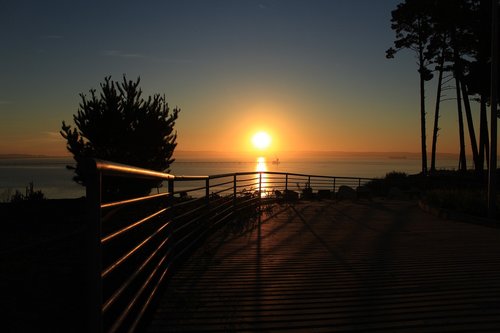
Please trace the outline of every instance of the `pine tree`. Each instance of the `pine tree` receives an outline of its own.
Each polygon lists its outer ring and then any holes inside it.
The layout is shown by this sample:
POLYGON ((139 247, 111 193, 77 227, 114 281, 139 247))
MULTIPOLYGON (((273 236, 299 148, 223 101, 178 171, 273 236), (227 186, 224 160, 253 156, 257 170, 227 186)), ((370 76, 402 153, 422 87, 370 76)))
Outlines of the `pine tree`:
POLYGON ((428 9, 431 2, 430 0, 406 0, 405 2, 398 5, 396 9, 392 11, 391 28, 396 32, 396 39, 394 42, 394 48, 389 48, 386 52, 386 57, 390 59, 401 49, 408 49, 416 52, 420 86, 420 114, 421 136, 422 174, 427 174, 426 124, 425 95, 425 82, 431 80, 433 76, 431 71, 428 68, 429 61, 426 57, 426 52, 430 42, 430 38, 432 34, 432 28, 428 9))
MULTIPOLYGON (((67 166, 75 171, 74 181, 85 186, 90 178, 88 164, 91 159, 100 159, 163 172, 170 172, 169 167, 174 160, 172 156, 175 148, 177 135, 174 131, 174 127, 180 108, 175 108, 171 111, 164 96, 157 94, 150 96, 145 100, 141 96, 143 91, 139 88, 140 78, 135 81, 128 81, 124 75, 122 82, 114 82, 109 75, 100 86, 101 90, 98 96, 95 89, 90 89, 90 96, 80 94, 81 100, 77 114, 73 115, 75 129, 63 121, 60 133, 67 142, 67 149, 72 153, 76 163, 75 167, 67 166)), ((158 186, 159 182, 151 181, 134 181, 130 179, 111 178, 104 183, 103 192, 103 198, 114 199, 121 198, 131 195, 144 195, 149 193, 152 188, 158 186)))

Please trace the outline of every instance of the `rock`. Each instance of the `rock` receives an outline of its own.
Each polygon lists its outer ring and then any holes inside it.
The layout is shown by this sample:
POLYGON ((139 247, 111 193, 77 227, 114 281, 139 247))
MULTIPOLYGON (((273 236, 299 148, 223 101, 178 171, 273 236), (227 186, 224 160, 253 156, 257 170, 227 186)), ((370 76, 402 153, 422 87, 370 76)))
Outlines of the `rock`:
POLYGON ((354 200, 357 198, 357 194, 355 190, 349 186, 343 185, 341 186, 340 186, 338 191, 337 194, 337 198, 341 200, 354 200))
POLYGON ((285 190, 284 192, 284 196, 283 196, 285 200, 291 200, 293 201, 298 200, 299 196, 298 192, 297 192, 290 190, 285 190))
POLYGON ((364 198, 365 199, 371 200, 372 198, 371 191, 368 187, 364 186, 361 186, 357 188, 357 197, 360 199, 364 198))
POLYGON ((396 187, 391 187, 388 192, 388 197, 392 199, 404 199, 405 197, 405 196, 404 192, 400 189, 396 187))
POLYGON ((331 191, 329 190, 321 189, 323 190, 318 190, 318 198, 321 199, 330 199, 331 197, 331 191))
POLYGON ((301 198, 304 199, 312 199, 314 197, 313 194, 313 189, 311 187, 307 187, 303 189, 302 188, 302 193, 301 198))

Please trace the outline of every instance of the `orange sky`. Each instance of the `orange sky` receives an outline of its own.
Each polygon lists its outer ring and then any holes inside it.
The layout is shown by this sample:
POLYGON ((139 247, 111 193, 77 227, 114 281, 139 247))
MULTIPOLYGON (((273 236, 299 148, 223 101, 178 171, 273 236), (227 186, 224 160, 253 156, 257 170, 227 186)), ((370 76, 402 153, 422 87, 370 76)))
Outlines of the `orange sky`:
MULTIPOLYGON (((381 1, 276 1, 264 0, 260 2, 238 1, 163 2, 156 7, 147 7, 140 3, 126 3, 118 9, 107 3, 95 2, 102 9, 97 12, 89 2, 70 4, 43 3, 38 1, 10 2, 4 10, 10 14, 2 23, 5 31, 9 31, 0 58, 0 154, 68 155, 59 132, 62 120, 70 123, 80 100, 78 95, 98 86, 108 74, 118 81, 124 73, 132 80, 140 75, 144 96, 156 93, 165 94, 170 105, 182 108, 176 127, 179 151, 217 151, 229 153, 254 153, 250 137, 259 130, 267 131, 273 139, 267 153, 275 155, 288 151, 420 152, 420 124, 418 78, 413 55, 404 51, 394 60, 385 60, 385 50, 393 44, 394 34, 390 27, 390 13, 400 1, 396 0, 381 1)), ((457 118, 453 100, 443 104, 438 151, 456 153, 458 149, 457 118)), ((430 152, 434 96, 432 82, 428 85, 427 108, 427 145, 430 152)))

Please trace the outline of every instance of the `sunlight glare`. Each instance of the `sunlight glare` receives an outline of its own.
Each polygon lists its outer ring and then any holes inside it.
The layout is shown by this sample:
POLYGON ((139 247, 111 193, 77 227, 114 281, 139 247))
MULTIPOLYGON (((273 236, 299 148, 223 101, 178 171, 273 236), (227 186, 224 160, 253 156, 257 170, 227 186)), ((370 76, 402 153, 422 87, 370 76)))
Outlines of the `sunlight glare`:
POLYGON ((255 148, 262 150, 266 149, 270 145, 271 141, 271 138, 269 134, 265 132, 261 131, 255 134, 252 138, 252 142, 255 148))

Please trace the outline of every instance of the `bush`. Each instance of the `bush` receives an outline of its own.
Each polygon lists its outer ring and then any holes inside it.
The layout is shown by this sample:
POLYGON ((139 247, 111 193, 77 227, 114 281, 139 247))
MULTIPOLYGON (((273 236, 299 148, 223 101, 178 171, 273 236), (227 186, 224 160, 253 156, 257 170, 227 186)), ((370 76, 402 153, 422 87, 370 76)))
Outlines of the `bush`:
POLYGON ((18 190, 16 190, 14 194, 10 197, 10 202, 15 203, 15 202, 28 201, 40 201, 45 199, 45 197, 44 193, 40 190, 34 190, 34 183, 30 182, 28 186, 26 188, 26 194, 24 195, 18 190))
POLYGON ((487 196, 485 192, 480 190, 454 189, 435 189, 427 192, 425 197, 425 201, 432 206, 443 209, 451 210, 477 216, 486 216, 487 208, 487 196))
POLYGON ((392 189, 396 188, 402 191, 409 190, 414 187, 418 188, 419 179, 415 178, 419 176, 410 176, 403 172, 392 171, 392 172, 386 174, 385 178, 375 179, 367 183, 366 186, 373 194, 385 196, 388 195, 391 190, 392 189))

